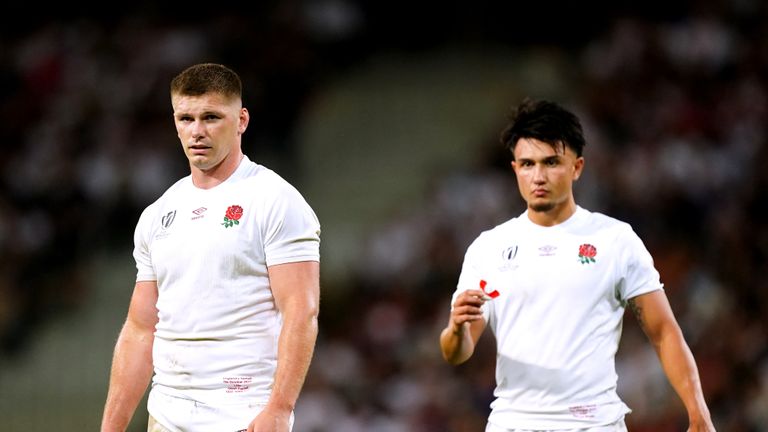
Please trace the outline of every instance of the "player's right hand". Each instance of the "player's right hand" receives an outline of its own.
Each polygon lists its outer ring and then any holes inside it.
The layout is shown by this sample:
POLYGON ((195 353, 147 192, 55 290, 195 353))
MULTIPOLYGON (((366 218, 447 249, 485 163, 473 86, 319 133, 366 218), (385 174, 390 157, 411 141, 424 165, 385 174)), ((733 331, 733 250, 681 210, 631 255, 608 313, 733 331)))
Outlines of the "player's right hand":
POLYGON ((485 294, 482 290, 476 289, 471 289, 465 291, 458 295, 453 305, 451 312, 451 320, 455 330, 460 327, 465 323, 479 320, 483 318, 482 307, 486 300, 484 298, 485 294))

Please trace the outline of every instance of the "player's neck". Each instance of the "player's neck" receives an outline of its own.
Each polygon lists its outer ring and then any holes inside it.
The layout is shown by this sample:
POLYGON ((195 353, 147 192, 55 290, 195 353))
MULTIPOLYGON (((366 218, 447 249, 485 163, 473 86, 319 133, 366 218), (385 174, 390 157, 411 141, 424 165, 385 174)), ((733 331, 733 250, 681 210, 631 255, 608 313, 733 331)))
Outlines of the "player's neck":
POLYGON ((557 225, 566 221, 576 212, 577 208, 575 201, 570 199, 565 202, 556 205, 550 209, 535 209, 529 206, 527 212, 528 217, 534 224, 547 227, 557 225))
POLYGON ((217 186, 227 180, 237 169, 244 156, 243 152, 238 152, 235 154, 229 155, 217 165, 209 169, 203 170, 190 165, 193 185, 200 189, 210 189, 217 186))

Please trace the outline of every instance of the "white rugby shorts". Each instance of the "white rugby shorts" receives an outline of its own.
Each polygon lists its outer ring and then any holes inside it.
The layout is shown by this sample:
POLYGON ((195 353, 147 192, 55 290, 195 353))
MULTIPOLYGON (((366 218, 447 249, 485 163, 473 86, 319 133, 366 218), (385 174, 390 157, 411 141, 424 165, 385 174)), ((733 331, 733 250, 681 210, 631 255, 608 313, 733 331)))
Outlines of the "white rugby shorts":
MULTIPOLYGON (((627 432, 627 428, 624 419, 622 419, 610 425, 600 426, 590 428, 568 429, 559 429, 555 432, 627 432)), ((551 432, 546 430, 518 429, 508 429, 488 423, 484 432, 551 432)))
MULTIPOLYGON (((265 406, 261 403, 251 403, 245 402, 237 404, 214 406, 189 399, 168 395, 158 391, 151 391, 149 395, 148 407, 149 413, 148 432, 194 432, 201 431, 234 432, 245 431, 250 423, 265 406)), ((292 412, 290 422, 291 430, 294 422, 294 416, 292 412)))

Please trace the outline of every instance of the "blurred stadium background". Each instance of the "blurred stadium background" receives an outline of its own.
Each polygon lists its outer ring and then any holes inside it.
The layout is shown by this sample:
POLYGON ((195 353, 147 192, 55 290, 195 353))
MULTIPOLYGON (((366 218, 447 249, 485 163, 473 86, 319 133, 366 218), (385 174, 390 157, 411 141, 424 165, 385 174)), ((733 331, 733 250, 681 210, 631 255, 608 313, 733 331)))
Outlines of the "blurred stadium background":
MULTIPOLYGON (((70 3, 39 11, 26 4, 6 6, 0 37, 0 327, 0 431, 97 431, 106 390, 113 345, 126 312, 133 281, 132 232, 139 212, 188 169, 174 133, 167 90, 170 77, 189 64, 202 61, 226 62, 242 74, 252 122, 244 138, 244 152, 294 182, 315 209, 323 226, 323 303, 316 355, 297 409, 297 432, 482 431, 493 386, 494 350, 489 335, 469 363, 455 369, 442 362, 437 343, 466 246, 479 232, 523 211, 505 153, 496 142, 509 109, 526 96, 558 100, 584 119, 588 141, 586 174, 576 187, 579 204, 631 222, 653 254, 672 303, 700 367, 705 393, 719 432, 768 432, 768 283, 764 275, 768 250, 768 10, 762 0, 653 1, 609 8, 588 2, 432 2, 329 0, 294 0, 246 5, 137 2, 79 9, 70 3)), ((629 315, 617 363, 620 393, 635 411, 626 420, 632 432, 686 430, 686 414, 665 379, 651 348, 629 315)), ((146 413, 140 408, 130 430, 145 431, 146 413)))

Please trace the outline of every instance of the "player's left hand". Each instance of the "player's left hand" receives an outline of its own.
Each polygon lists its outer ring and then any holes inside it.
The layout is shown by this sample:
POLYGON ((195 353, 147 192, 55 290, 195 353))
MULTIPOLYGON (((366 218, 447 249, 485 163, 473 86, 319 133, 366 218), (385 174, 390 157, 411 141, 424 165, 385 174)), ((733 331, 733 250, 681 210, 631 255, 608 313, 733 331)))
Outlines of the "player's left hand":
POLYGON ((290 431, 290 421, 291 413, 289 410, 288 412, 276 409, 266 408, 260 412, 248 426, 247 432, 286 432, 290 431))
POLYGON ((700 419, 690 420, 688 429, 686 430, 689 432, 717 432, 711 420, 707 418, 702 418, 700 419))

